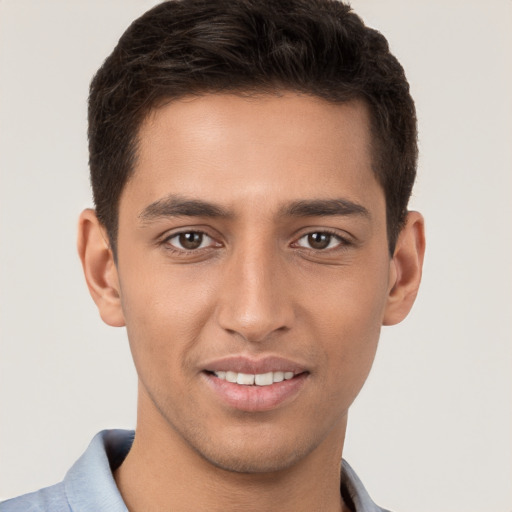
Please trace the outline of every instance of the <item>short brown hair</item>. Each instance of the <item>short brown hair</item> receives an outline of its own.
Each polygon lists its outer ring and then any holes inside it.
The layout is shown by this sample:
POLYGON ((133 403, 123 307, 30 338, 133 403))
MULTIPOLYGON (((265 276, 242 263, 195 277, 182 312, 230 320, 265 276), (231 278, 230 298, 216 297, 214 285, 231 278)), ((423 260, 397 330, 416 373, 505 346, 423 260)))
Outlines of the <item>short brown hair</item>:
POLYGON ((97 215, 106 228, 114 251, 116 246, 119 199, 124 186, 135 169, 138 129, 148 113, 162 102, 193 94, 228 92, 272 92, 288 90, 314 95, 336 103, 362 98, 369 107, 372 126, 373 170, 385 193, 389 249, 393 252, 396 240, 406 218, 407 206, 415 178, 417 157, 417 134, 415 110, 403 68, 390 52, 386 39, 377 31, 366 26, 347 4, 334 0, 170 0, 156 6, 132 23, 97 73, 91 84, 89 100, 89 143, 91 179, 97 215))

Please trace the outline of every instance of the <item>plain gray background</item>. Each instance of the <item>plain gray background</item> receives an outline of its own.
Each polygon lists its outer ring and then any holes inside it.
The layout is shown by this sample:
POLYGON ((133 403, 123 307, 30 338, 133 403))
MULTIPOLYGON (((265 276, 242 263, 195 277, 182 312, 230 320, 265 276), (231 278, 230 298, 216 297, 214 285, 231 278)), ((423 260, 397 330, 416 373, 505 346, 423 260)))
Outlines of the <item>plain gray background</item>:
MULTIPOLYGON (((344 455, 358 472, 376 502, 395 511, 511 511, 512 470, 511 370, 512 356, 512 178, 512 2, 508 0, 385 0, 352 0, 352 4, 369 25, 383 31, 406 70, 418 110, 421 154, 418 180, 411 206, 423 212, 427 222, 428 247, 422 288, 413 312, 402 325, 384 329, 373 372, 352 410, 344 455)), ((63 0, 0 0, 0 497, 5 498, 59 481, 99 429, 114 427, 135 427, 136 379, 124 331, 103 325, 87 292, 75 248, 76 220, 81 209, 91 205, 88 181, 86 133, 86 101, 90 79, 129 23, 156 2, 143 0, 77 1, 63 0)))

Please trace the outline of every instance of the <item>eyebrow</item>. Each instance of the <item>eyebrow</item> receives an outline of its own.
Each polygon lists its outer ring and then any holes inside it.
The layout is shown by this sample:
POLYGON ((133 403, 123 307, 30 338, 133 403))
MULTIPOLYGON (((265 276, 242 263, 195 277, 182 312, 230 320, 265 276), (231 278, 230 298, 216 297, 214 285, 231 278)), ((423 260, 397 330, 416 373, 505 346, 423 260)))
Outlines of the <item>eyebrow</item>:
MULTIPOLYGON (((150 204, 142 210, 138 216, 143 223, 149 223, 154 220, 169 217, 189 217, 230 218, 234 217, 233 212, 215 204, 206 201, 188 198, 180 195, 171 194, 150 204)), ((363 205, 344 199, 316 199, 312 200, 302 200, 291 202, 279 210, 279 216, 296 217, 339 216, 361 216, 370 218, 370 213, 363 205)))
POLYGON ((138 216, 143 223, 147 223, 160 218, 185 216, 194 217, 232 217, 233 214, 220 206, 201 200, 187 198, 179 195, 172 194, 164 198, 155 201, 143 209, 138 216))
POLYGON ((307 200, 302 200, 294 202, 286 206, 281 210, 281 214, 285 216, 300 217, 331 216, 361 216, 369 218, 371 217, 370 213, 367 208, 357 203, 344 199, 329 199, 307 200))

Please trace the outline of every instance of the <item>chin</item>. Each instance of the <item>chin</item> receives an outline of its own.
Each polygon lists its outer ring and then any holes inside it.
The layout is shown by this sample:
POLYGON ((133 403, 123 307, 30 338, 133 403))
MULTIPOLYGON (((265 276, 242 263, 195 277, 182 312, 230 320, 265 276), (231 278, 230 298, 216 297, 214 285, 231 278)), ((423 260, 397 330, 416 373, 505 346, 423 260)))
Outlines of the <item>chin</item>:
POLYGON ((292 467, 296 462, 302 458, 301 454, 296 453, 290 454, 286 457, 280 456, 276 454, 266 454, 262 457, 261 453, 253 455, 240 453, 231 455, 225 454, 221 454, 202 453, 203 458, 207 460, 209 463, 218 468, 228 472, 244 474, 264 474, 280 472, 292 467))
POLYGON ((230 439, 219 440, 213 441, 206 446, 200 447, 196 445, 195 449, 203 459, 219 469, 231 472, 245 474, 255 474, 274 473, 286 470, 295 465, 309 454, 314 451, 318 444, 309 439, 303 439, 287 435, 285 441, 279 436, 257 435, 246 433, 246 435, 230 436, 230 439))

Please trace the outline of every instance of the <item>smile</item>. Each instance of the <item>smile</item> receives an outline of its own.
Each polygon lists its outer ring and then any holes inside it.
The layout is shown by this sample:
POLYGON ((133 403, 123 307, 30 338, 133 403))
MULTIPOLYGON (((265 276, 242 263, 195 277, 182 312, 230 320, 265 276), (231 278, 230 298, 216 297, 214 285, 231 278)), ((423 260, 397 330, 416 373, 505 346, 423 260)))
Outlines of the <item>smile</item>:
POLYGON ((293 379, 296 374, 292 371, 272 371, 264 373, 252 374, 230 371, 215 371, 214 373, 217 378, 232 383, 248 386, 267 386, 287 380, 293 379))
POLYGON ((269 411, 285 405, 297 398, 309 379, 309 372, 304 372, 296 374, 290 371, 287 379, 283 376, 289 372, 268 372, 263 374, 250 374, 235 372, 215 371, 217 372, 202 372, 206 383, 216 400, 232 409, 249 412, 256 412, 269 411), (236 382, 227 381, 228 373, 230 378, 236 378, 236 382), (274 382, 276 373, 278 382, 274 382), (284 379, 279 381, 281 373, 284 379), (257 384, 257 382, 264 382, 264 384, 257 384), (220 377, 216 375, 220 372, 220 377))

